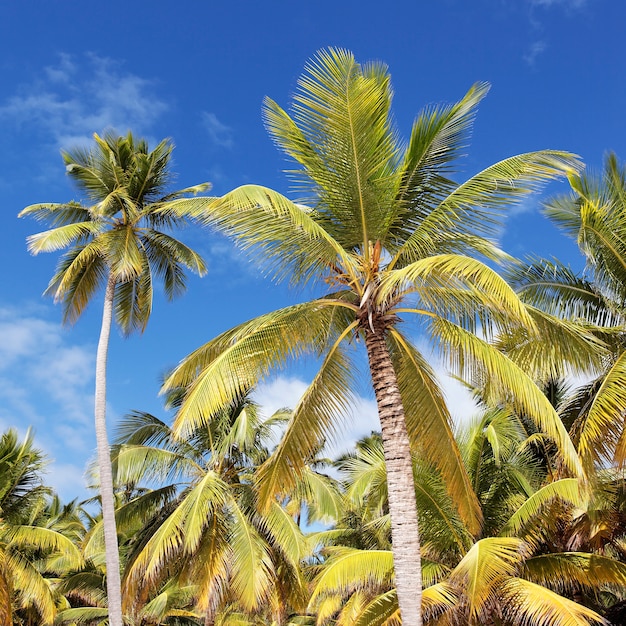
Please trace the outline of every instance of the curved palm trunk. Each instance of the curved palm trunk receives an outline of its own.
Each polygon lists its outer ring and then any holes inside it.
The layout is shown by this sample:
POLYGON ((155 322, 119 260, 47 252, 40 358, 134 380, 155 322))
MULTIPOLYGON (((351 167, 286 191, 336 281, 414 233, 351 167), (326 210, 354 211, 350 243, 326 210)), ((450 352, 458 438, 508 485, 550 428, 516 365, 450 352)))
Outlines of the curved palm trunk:
POLYGON ((101 331, 97 350, 95 388, 95 425, 97 448, 97 459, 99 472, 105 546, 106 575, 109 621, 110 626, 123 626, 121 599, 120 563, 115 514, 115 508, 110 451, 106 427, 106 368, 115 289, 115 278, 110 274, 105 293, 101 331))
POLYGON ((374 332, 367 328, 365 341, 381 427, 388 486, 388 497, 392 536, 392 547, 397 595, 403 625, 408 626, 421 626, 422 582, 419 532, 410 446, 402 401, 396 375, 385 339, 384 328, 374 332))

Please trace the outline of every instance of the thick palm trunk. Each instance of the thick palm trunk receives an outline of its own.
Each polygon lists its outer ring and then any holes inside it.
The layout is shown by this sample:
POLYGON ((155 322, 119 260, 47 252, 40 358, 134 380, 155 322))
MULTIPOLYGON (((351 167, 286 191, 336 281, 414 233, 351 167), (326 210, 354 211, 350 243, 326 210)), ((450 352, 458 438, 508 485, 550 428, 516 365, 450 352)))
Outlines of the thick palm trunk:
POLYGON ((384 330, 379 328, 376 333, 367 328, 365 341, 381 427, 388 486, 388 496, 392 535, 392 548, 398 601, 403 625, 408 626, 421 626, 422 583, 419 534, 414 482, 410 446, 402 401, 396 375, 385 339, 384 330))
POLYGON ((103 519, 105 546, 106 575, 109 621, 110 626, 123 626, 121 599, 121 585, 119 552, 117 535, 110 449, 106 427, 106 370, 109 338, 112 320, 115 280, 110 275, 105 293, 101 331, 97 350, 95 390, 95 426, 97 446, 97 457, 100 481, 100 490, 103 519))

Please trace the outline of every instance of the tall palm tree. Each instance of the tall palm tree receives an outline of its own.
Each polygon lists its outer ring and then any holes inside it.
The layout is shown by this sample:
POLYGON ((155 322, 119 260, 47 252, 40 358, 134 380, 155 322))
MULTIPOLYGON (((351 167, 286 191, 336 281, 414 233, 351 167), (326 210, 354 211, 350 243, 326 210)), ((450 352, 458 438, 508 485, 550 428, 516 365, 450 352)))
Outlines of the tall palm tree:
POLYGON ((152 307, 154 278, 162 279, 166 296, 171 299, 185 290, 184 268, 188 268, 200 274, 205 273, 205 265, 197 253, 164 231, 181 222, 184 215, 184 196, 206 190, 206 184, 167 194, 165 189, 170 179, 169 163, 173 144, 165 139, 150 152, 146 140, 135 139, 131 133, 124 137, 109 133, 102 138, 94 134, 95 145, 89 150, 80 148, 62 153, 68 173, 90 204, 76 202, 35 204, 25 208, 18 216, 30 216, 53 225, 51 229, 28 237, 28 248, 34 254, 67 248, 46 291, 63 304, 64 321, 75 322, 99 289, 104 286, 103 317, 96 358, 95 423, 98 462, 105 533, 110 624, 122 626, 119 560, 115 522, 109 446, 106 429, 106 365, 111 324, 113 316, 124 334, 145 330, 152 307), (162 214, 157 210, 178 198, 178 218, 162 214))
POLYGON ((304 460, 337 425, 337 416, 349 407, 359 379, 354 348, 364 344, 378 407, 387 468, 396 581, 403 620, 408 624, 420 624, 420 571, 419 542, 410 449, 426 449, 436 459, 473 533, 480 528, 480 511, 456 447, 444 395, 425 356, 414 344, 408 318, 420 320, 415 328, 431 338, 460 370, 484 369, 495 392, 508 394, 557 442, 569 466, 577 472, 577 460, 560 421, 531 380, 485 340, 511 323, 532 328, 534 323, 514 293, 499 275, 474 256, 497 260, 503 257, 491 239, 506 207, 547 181, 578 167, 578 161, 568 153, 542 150, 505 159, 457 185, 451 178, 478 106, 489 86, 476 83, 457 104, 427 107, 416 119, 407 145, 400 139, 391 115, 392 93, 388 69, 378 62, 360 66, 349 52, 333 49, 320 53, 308 66, 293 102, 293 118, 272 100, 265 100, 264 117, 273 141, 300 166, 291 173, 300 197, 297 203, 274 191, 258 186, 243 186, 208 204, 197 203, 199 219, 234 237, 244 249, 251 250, 277 279, 288 279, 292 284, 324 286, 322 297, 263 315, 224 333, 186 357, 167 380, 164 388, 187 387, 174 430, 182 436, 210 418, 218 407, 248 389, 274 369, 307 352, 319 358, 320 369, 296 407, 284 437, 262 470, 265 495, 292 488, 304 460))

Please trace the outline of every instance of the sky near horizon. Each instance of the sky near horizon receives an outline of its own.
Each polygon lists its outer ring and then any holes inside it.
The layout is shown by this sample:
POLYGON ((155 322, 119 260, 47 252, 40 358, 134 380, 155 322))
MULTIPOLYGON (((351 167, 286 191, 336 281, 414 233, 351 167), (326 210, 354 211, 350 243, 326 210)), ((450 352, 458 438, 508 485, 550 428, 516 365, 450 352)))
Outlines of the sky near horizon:
MULTIPOLYGON (((305 63, 319 50, 331 46, 351 49, 359 63, 377 59, 389 65, 394 89, 394 114, 400 133, 407 138, 414 118, 425 104, 456 102, 476 81, 489 81, 492 90, 480 107, 459 181, 509 155, 544 148, 570 150, 596 170, 608 150, 626 159, 624 52, 626 5, 619 0, 507 0, 373 1, 263 2, 243 1, 203 3, 131 0, 102 3, 39 0, 5 1, 0 22, 0 127, 2 131, 0 186, 4 215, 0 251, 3 269, 0 287, 0 428, 34 429, 36 444, 53 459, 48 479, 65 499, 85 496, 83 472, 95 446, 92 411, 94 363, 102 300, 94 301, 80 321, 71 328, 61 326, 61 309, 42 295, 58 258, 54 253, 31 257, 25 247, 26 236, 41 229, 36 221, 16 217, 27 204, 80 199, 65 173, 59 150, 88 143, 92 134, 109 128, 146 137, 152 146, 167 136, 174 140, 175 189, 210 180, 217 195, 244 183, 257 183, 290 193, 283 170, 290 165, 268 138, 260 116, 265 95, 287 108, 305 63)), ((193 349, 236 323, 294 301, 299 296, 271 283, 226 241, 205 230, 189 229, 182 236, 206 258, 210 272, 203 279, 190 278, 188 293, 172 304, 157 296, 152 317, 145 334, 125 339, 113 332, 109 360, 109 427, 131 410, 145 410, 166 418, 158 393, 162 375, 193 349)), ((540 197, 534 196, 511 210, 499 242, 512 255, 554 255, 578 268, 583 265, 575 247, 540 215, 540 197)), ((282 371, 258 391, 258 398, 265 412, 293 404, 306 386, 306 369, 282 371)), ((365 393, 344 436, 348 441, 376 427, 374 399, 365 393)), ((472 409, 456 386, 447 384, 450 408, 458 420, 466 419, 472 409)), ((565 183, 554 183, 544 193, 566 192, 565 183)))

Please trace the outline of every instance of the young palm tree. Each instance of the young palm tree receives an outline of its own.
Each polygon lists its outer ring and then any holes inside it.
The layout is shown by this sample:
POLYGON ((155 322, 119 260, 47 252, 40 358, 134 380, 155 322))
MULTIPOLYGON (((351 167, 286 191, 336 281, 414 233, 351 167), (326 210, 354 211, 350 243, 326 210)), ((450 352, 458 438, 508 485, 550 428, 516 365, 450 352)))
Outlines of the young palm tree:
POLYGON ((45 462, 42 453, 33 446, 33 439, 30 431, 21 442, 15 430, 11 429, 0 436, 0 626, 9 626, 18 623, 30 626, 35 624, 52 625, 63 599, 55 588, 54 579, 70 570, 82 566, 83 559, 71 536, 65 533, 66 526, 51 518, 47 509, 50 502, 50 489, 44 486, 41 475, 45 462))
POLYGON ((301 198, 298 204, 267 188, 244 185, 207 205, 198 202, 197 217, 235 238, 243 248, 254 251, 278 280, 286 278, 296 285, 325 285, 322 297, 266 314, 226 332, 189 355, 172 373, 164 388, 188 388, 174 427, 181 436, 208 420, 219 406, 244 392, 285 361, 309 352, 321 360, 319 372, 298 404, 282 441, 262 470, 265 495, 292 488, 303 463, 336 426, 338 416, 349 407, 359 378, 353 347, 364 344, 378 407, 387 468, 396 582, 403 619, 408 625, 421 623, 419 542, 410 449, 426 449, 438 463, 472 532, 480 528, 480 511, 453 439, 450 419, 442 391, 424 354, 417 348, 406 321, 412 317, 460 370, 482 369, 488 373, 494 392, 509 395, 557 442, 570 467, 577 471, 577 460, 559 419, 529 378, 485 340, 511 323, 534 327, 531 318, 508 285, 475 255, 497 260, 503 256, 488 237, 493 234, 505 208, 545 182, 579 166, 574 156, 563 152, 540 151, 507 158, 458 185, 450 177, 471 126, 477 106, 489 87, 478 83, 455 105, 426 108, 416 119, 407 145, 398 137, 391 115, 392 92, 387 68, 378 62, 359 66, 349 52, 335 49, 320 53, 300 80, 291 117, 271 99, 265 102, 265 121, 273 139, 300 167, 291 173, 301 198))
POLYGON ((199 429, 184 441, 176 441, 169 426, 150 414, 138 413, 127 416, 120 426, 120 446, 115 448, 116 479, 132 484, 151 483, 161 486, 136 497, 118 511, 119 517, 142 522, 129 549, 123 584, 125 602, 129 615, 141 614, 147 601, 169 576, 184 586, 193 585, 197 609, 203 615, 206 626, 217 624, 222 611, 229 605, 250 616, 264 615, 279 626, 285 624, 291 607, 305 604, 305 585, 299 566, 305 547, 304 536, 292 517, 277 503, 265 514, 260 514, 256 506, 256 490, 252 478, 258 459, 266 456, 267 425, 259 420, 255 404, 244 399, 223 412, 213 420, 210 428, 199 429), (161 496, 166 492, 170 494, 164 503, 161 496))
POLYGON ((206 184, 165 195, 165 188, 170 179, 169 162, 173 145, 165 139, 151 152, 145 140, 137 140, 129 133, 125 138, 108 133, 104 138, 94 135, 95 144, 91 150, 78 149, 62 153, 68 173, 90 203, 37 204, 27 207, 19 214, 51 223, 52 229, 28 237, 28 247, 33 254, 68 249, 61 259, 46 292, 63 304, 65 321, 74 322, 101 287, 105 289, 102 324, 96 359, 95 418, 98 462, 105 532, 109 613, 112 626, 122 626, 119 559, 115 523, 109 447, 106 429, 106 363, 111 324, 113 316, 124 334, 145 329, 152 307, 154 278, 162 279, 169 300, 185 290, 184 268, 188 268, 200 274, 205 273, 205 265, 197 253, 164 231, 178 224, 184 215, 184 195, 206 190, 206 184), (178 218, 165 215, 157 210, 178 198, 178 218))

